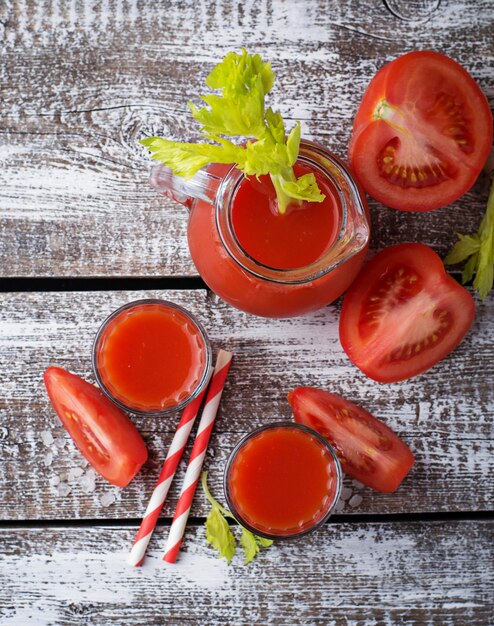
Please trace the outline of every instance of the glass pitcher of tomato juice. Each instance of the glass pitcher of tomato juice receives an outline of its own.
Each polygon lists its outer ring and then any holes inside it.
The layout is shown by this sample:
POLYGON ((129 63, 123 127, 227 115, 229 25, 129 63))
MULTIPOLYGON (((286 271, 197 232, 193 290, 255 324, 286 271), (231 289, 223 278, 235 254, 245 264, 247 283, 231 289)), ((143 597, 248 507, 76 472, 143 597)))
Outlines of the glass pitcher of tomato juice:
POLYGON ((364 196, 344 163, 320 145, 303 139, 294 169, 297 176, 310 172, 314 173, 321 191, 326 197, 322 203, 307 202, 291 207, 282 215, 277 212, 276 195, 269 176, 247 177, 235 166, 214 164, 187 180, 172 174, 170 170, 162 165, 155 167, 151 176, 151 184, 156 190, 189 207, 188 242, 192 259, 203 280, 221 298, 238 309, 260 316, 279 318, 297 316, 320 308, 332 302, 346 290, 359 272, 368 246, 370 231, 367 205, 364 196))

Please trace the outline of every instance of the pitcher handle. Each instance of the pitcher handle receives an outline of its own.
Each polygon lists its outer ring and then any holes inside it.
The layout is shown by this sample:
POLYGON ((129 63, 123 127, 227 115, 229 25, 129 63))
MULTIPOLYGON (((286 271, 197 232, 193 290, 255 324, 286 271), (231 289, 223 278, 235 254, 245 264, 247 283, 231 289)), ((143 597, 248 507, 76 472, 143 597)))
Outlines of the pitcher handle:
POLYGON ((171 199, 184 205, 190 208, 193 200, 202 200, 214 205, 217 191, 222 179, 219 177, 204 170, 198 171, 192 178, 188 179, 176 175, 168 168, 162 164, 157 164, 152 167, 150 178, 150 184, 158 193, 163 194, 171 199))

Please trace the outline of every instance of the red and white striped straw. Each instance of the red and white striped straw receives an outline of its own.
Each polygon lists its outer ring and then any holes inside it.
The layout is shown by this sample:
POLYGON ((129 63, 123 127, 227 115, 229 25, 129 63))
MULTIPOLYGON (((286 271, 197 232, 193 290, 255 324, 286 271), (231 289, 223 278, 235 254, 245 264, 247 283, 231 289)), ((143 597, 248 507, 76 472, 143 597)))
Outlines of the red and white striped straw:
POLYGON ((232 359, 232 354, 221 349, 218 354, 214 372, 212 377, 194 444, 174 516, 164 554, 162 559, 170 563, 175 563, 178 555, 197 484, 199 479, 206 451, 218 409, 226 378, 232 359))
POLYGON ((134 566, 140 566, 144 559, 145 553, 166 498, 178 465, 184 451, 190 433, 207 389, 207 384, 203 391, 184 409, 169 449, 160 474, 148 505, 128 559, 128 563, 134 566))

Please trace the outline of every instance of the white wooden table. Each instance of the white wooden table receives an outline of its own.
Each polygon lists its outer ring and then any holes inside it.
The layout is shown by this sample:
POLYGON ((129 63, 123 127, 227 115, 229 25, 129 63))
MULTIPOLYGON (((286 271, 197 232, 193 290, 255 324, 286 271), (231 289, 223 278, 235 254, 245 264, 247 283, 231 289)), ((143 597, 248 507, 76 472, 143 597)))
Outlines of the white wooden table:
MULTIPOLYGON (((369 380, 348 361, 337 339, 338 304, 295 320, 263 320, 234 310, 208 291, 196 274, 186 246, 187 213, 183 207, 157 197, 147 184, 149 160, 137 139, 150 134, 194 140, 185 101, 200 93, 206 73, 227 52, 244 46, 270 60, 276 73, 275 102, 287 120, 301 119, 303 134, 324 144, 344 158, 355 111, 368 81, 385 62, 413 49, 434 49, 454 57, 470 71, 493 104, 493 0, 432 1, 268 0, 233 3, 229 1, 72 0, 3 0, 0 9, 0 624, 49 624, 284 625, 377 624, 491 625, 494 621, 493 475, 494 469, 494 298, 478 305, 474 326, 458 349, 429 372, 409 381, 385 386, 369 380), (239 554, 230 565, 218 559, 206 542, 203 524, 209 505, 198 491, 178 564, 168 567, 161 557, 184 469, 182 464, 142 568, 132 569, 125 560, 179 418, 135 420, 150 450, 150 460, 130 486, 122 490, 108 485, 89 468, 56 418, 44 391, 41 374, 49 364, 59 364, 91 380, 90 352, 93 336, 105 316, 122 303, 147 296, 171 299, 192 309, 206 326, 215 350, 222 346, 236 354, 206 460, 212 492, 222 501, 222 472, 229 452, 242 434, 267 421, 291 418, 286 393, 301 384, 323 387, 361 404, 392 426, 414 450, 417 464, 396 494, 378 494, 345 477, 345 498, 327 525, 305 538, 272 546, 247 567, 239 554)), ((487 201, 486 179, 481 178, 469 193, 448 208, 428 214, 408 214, 388 209, 371 200, 373 251, 404 241, 422 241, 444 256, 455 240, 455 233, 476 231, 487 201)))

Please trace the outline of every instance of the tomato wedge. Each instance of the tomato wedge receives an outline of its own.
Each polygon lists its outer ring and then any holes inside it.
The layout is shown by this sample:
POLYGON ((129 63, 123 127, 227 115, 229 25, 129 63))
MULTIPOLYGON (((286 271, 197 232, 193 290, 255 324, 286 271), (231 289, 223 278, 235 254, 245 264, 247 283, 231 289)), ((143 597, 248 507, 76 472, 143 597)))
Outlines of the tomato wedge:
POLYGON ((371 488, 381 492, 392 492, 397 489, 414 464, 414 456, 406 444, 386 425, 364 409, 341 397, 313 387, 299 387, 287 395, 296 422, 312 428, 326 438, 335 449, 344 472, 371 488))
POLYGON ((59 367, 49 367, 44 374, 44 381, 51 403, 79 450, 97 472, 112 484, 123 488, 129 483, 147 459, 148 455, 146 445, 130 419, 119 409, 96 387, 88 383, 79 377, 59 367))
POLYGON ((474 319, 475 305, 472 296, 451 277, 446 272, 439 256, 426 245, 417 243, 395 245, 380 252, 365 266, 344 297, 340 318, 339 330, 341 343, 350 360, 369 377, 380 382, 394 382, 409 378, 427 370, 448 354, 462 341, 474 319))
POLYGON ((472 186, 487 160, 492 144, 493 121, 488 102, 478 85, 463 67, 449 57, 433 51, 420 51, 407 54, 384 66, 376 75, 367 88, 355 118, 349 149, 349 160, 357 177, 367 193, 380 202, 396 209, 411 211, 430 211, 449 204, 460 197, 472 186))

